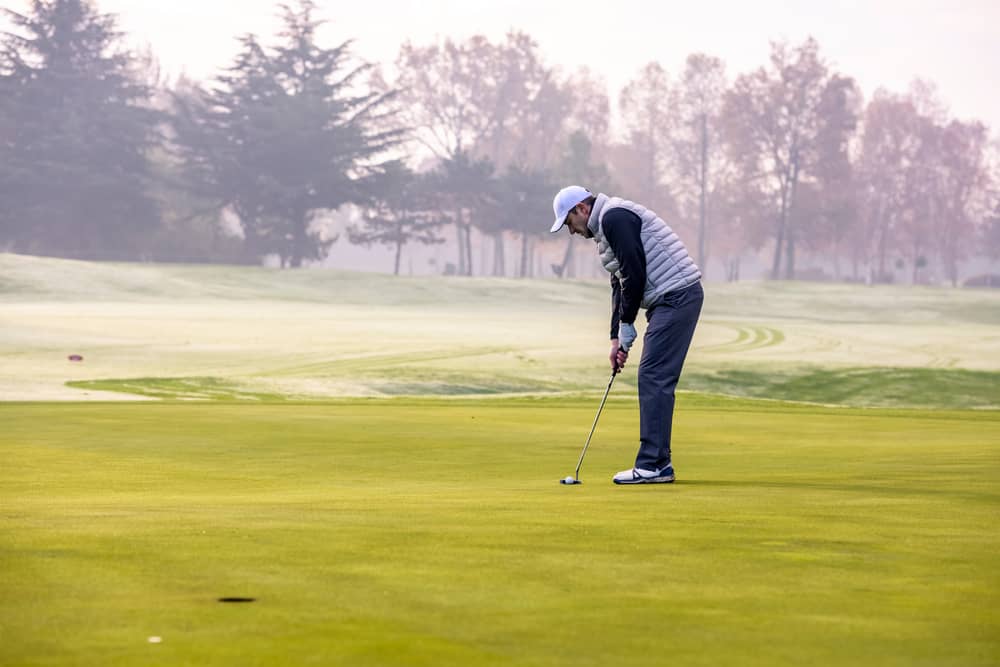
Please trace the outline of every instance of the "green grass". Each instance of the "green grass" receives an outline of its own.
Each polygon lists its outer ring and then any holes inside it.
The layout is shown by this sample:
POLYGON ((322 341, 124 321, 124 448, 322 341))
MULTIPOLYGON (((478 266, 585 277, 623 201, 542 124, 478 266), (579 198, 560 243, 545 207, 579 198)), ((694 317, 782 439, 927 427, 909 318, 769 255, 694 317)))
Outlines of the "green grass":
POLYGON ((992 291, 783 283, 708 284, 706 304, 681 385, 678 407, 674 441, 679 483, 659 488, 615 488, 609 477, 632 462, 637 442, 635 359, 617 381, 585 462, 582 487, 561 487, 556 480, 572 472, 607 378, 607 283, 425 278, 238 267, 88 263, 0 254, 0 664, 23 665, 491 665, 1000 665, 1000 334, 1000 295, 992 291), (252 605, 220 605, 222 596, 255 596, 252 605))
MULTIPOLYGON (((806 367, 773 369, 747 368, 725 369, 696 369, 684 374, 683 386, 695 391, 784 401, 881 407, 920 407, 940 409, 993 409, 1000 405, 1000 380, 997 373, 956 369, 861 368, 827 369, 806 367)), ((252 391, 226 378, 202 377, 111 379, 67 382, 69 387, 100 392, 117 392, 166 400, 257 401, 283 401, 289 399, 284 393, 252 391)), ((492 396, 516 393, 558 393, 567 388, 551 382, 531 382, 529 378, 500 376, 493 372, 425 372, 409 383, 388 379, 381 392, 391 395, 425 395, 492 396)), ((635 377, 626 377, 619 384, 636 385, 635 377)))
POLYGON ((507 665, 996 665, 1000 659, 1000 490, 1000 415, 994 412, 836 409, 681 395, 674 437, 678 484, 653 488, 615 488, 608 479, 633 457, 637 431, 632 392, 616 385, 584 464, 579 488, 556 484, 573 470, 599 398, 596 391, 575 399, 359 399, 323 403, 0 403, 0 665, 502 664, 507 665), (255 596, 252 605, 219 605, 220 596, 255 596))
POLYGON ((918 407, 951 409, 994 408, 1000 406, 1000 373, 956 369, 894 368, 783 368, 745 367, 694 371, 684 376, 684 386, 695 391, 735 394, 739 396, 829 404, 858 405, 878 407, 918 407))
MULTIPOLYGON (((319 400, 355 396, 481 396, 577 394, 601 384, 608 344, 608 287, 605 281, 545 281, 444 277, 411 278, 317 270, 281 271, 256 267, 106 264, 0 254, 0 400, 319 400), (81 364, 67 361, 71 353, 85 357, 81 364)), ((769 282, 706 285, 706 303, 680 386, 719 394, 856 406, 906 406, 936 408, 1000 408, 1000 291, 769 282)), ((634 383, 634 360, 622 383, 634 383)))

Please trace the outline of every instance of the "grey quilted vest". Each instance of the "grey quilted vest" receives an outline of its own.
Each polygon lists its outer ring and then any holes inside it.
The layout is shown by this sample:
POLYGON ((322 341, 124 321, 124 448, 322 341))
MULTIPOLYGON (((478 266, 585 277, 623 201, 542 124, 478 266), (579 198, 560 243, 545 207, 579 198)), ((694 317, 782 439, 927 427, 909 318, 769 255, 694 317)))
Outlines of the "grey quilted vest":
POLYGON ((647 274, 641 307, 647 308, 665 294, 690 286, 701 278, 701 272, 688 253, 686 248, 677 235, 665 222, 652 211, 636 203, 616 197, 609 197, 603 193, 597 195, 588 222, 588 226, 598 247, 601 262, 607 271, 620 277, 619 264, 603 234, 602 223, 605 212, 615 208, 624 208, 636 214, 641 220, 641 239, 645 253, 647 274))

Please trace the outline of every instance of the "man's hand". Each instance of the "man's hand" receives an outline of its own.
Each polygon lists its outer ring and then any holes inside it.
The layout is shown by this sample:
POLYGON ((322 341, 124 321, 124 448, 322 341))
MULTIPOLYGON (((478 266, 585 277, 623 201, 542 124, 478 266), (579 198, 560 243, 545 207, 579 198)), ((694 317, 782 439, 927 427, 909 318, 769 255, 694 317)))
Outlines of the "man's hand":
POLYGON ((627 360, 628 355, 627 351, 620 347, 619 343, 619 339, 612 339, 609 357, 613 371, 616 373, 622 370, 627 360))
POLYGON ((619 324, 619 332, 618 340, 621 348, 627 353, 631 348, 637 337, 637 332, 633 324, 629 324, 623 322, 619 324))

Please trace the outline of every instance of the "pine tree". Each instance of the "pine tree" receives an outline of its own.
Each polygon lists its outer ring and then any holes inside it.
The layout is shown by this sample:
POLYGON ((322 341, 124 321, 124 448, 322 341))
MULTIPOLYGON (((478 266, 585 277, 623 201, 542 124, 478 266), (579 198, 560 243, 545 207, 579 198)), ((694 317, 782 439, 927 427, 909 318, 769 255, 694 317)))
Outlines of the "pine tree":
POLYGON ((395 248, 394 274, 398 276, 403 248, 410 243, 432 244, 443 243, 444 239, 437 234, 437 229, 445 222, 436 216, 426 192, 427 179, 416 175, 400 163, 395 162, 386 166, 386 178, 383 194, 377 197, 371 206, 365 210, 364 226, 353 226, 349 231, 350 242, 367 246, 377 243, 395 248))
POLYGON ((100 259, 135 258, 142 254, 159 222, 158 210, 147 195, 148 151, 157 143, 158 114, 148 106, 151 90, 138 76, 138 60, 119 47, 121 35, 116 31, 114 16, 99 13, 88 0, 34 0, 26 14, 3 10, 16 31, 0 35, 0 170, 0 244, 20 252, 100 259))
POLYGON ((330 49, 316 44, 316 30, 323 22, 313 18, 314 3, 302 0, 295 9, 283 5, 284 27, 274 48, 264 48, 253 34, 242 38, 243 49, 231 67, 195 99, 177 99, 179 111, 175 119, 176 139, 192 170, 221 206, 231 206, 240 220, 249 252, 258 256, 277 253, 283 266, 299 267, 306 260, 323 258, 330 243, 310 223, 316 211, 338 208, 347 203, 366 204, 381 190, 385 176, 381 155, 398 141, 400 132, 393 124, 388 102, 393 93, 377 93, 361 85, 360 80, 371 66, 351 64, 350 40, 330 49))

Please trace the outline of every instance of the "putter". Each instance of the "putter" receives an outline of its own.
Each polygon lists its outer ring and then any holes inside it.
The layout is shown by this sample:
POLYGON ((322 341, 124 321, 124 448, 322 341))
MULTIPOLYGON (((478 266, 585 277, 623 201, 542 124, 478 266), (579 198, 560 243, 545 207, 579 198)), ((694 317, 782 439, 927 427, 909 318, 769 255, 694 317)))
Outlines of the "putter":
POLYGON ((574 476, 561 479, 560 483, 566 485, 574 485, 583 484, 579 477, 579 473, 583 460, 597 424, 599 418, 619 369, 613 371, 596 416, 593 423, 592 428, 580 456, 574 476))

